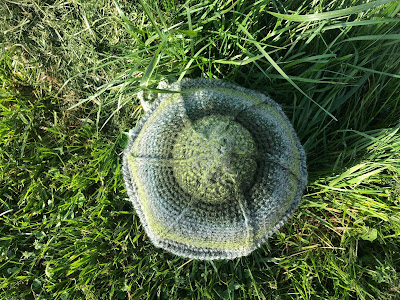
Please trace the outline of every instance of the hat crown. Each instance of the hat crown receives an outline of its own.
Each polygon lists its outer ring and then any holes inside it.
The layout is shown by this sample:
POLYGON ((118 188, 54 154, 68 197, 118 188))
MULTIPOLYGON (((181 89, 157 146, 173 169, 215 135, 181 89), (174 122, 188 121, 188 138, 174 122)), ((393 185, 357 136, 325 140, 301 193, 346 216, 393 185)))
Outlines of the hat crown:
POLYGON ((181 188, 191 196, 205 202, 217 203, 234 199, 237 192, 246 190, 252 185, 257 166, 256 159, 256 145, 249 131, 240 124, 234 121, 231 116, 217 115, 211 115, 197 120, 193 123, 188 123, 177 137, 173 150, 173 155, 174 161, 173 165, 174 175, 181 188))

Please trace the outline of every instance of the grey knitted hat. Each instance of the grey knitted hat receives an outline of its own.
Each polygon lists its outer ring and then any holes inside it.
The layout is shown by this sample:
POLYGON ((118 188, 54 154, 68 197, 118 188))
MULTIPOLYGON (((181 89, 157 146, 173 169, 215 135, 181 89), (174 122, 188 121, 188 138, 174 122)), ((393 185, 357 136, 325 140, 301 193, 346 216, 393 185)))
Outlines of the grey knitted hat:
POLYGON ((177 82, 167 88, 172 92, 161 94, 129 135, 129 141, 123 155, 123 174, 128 194, 148 236, 155 245, 181 256, 205 260, 218 259, 230 259, 248 254, 265 242, 267 238, 281 227, 297 207, 307 181, 305 153, 289 121, 278 104, 264 94, 216 80, 196 79, 177 82))

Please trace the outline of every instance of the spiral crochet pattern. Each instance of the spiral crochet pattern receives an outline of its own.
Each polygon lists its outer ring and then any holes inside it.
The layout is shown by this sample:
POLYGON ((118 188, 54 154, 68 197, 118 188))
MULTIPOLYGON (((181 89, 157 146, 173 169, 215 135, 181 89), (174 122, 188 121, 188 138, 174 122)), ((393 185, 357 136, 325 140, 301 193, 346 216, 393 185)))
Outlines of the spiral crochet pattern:
POLYGON ((306 159, 304 151, 292 126, 278 104, 264 94, 216 80, 194 79, 174 83, 169 87, 170 93, 162 93, 133 130, 129 134, 129 141, 123 155, 123 174, 128 195, 149 237, 154 245, 181 256, 204 260, 233 258, 247 255, 264 243, 268 237, 280 228, 297 207, 307 181, 306 159))

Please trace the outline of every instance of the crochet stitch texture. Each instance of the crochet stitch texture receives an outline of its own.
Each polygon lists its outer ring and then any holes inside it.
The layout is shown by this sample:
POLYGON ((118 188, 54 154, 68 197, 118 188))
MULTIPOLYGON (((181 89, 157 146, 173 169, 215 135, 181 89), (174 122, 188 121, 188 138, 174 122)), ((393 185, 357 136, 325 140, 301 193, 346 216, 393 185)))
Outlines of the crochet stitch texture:
POLYGON ((280 228, 297 207, 307 181, 306 158, 305 153, 291 124, 278 104, 264 94, 221 81, 202 79, 187 79, 173 84, 168 88, 172 93, 161 94, 129 135, 129 141, 123 156, 123 173, 127 192, 148 236, 154 245, 181 256, 204 260, 233 258, 247 255, 264 243, 268 237, 280 228))

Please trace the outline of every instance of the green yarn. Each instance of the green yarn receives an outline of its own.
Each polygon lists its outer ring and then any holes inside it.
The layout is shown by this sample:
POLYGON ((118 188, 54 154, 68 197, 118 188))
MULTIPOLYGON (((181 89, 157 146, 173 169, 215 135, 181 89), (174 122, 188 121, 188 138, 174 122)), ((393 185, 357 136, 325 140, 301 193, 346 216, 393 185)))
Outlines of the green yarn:
POLYGON ((264 243, 266 239, 283 225, 298 205, 307 180, 306 160, 304 151, 289 121, 279 106, 266 95, 217 80, 195 79, 175 83, 167 88, 177 93, 162 94, 130 133, 129 141, 124 153, 122 170, 128 195, 149 237, 154 245, 181 256, 207 260, 214 259, 229 259, 247 255, 264 243))
POLYGON ((229 116, 217 115, 211 115, 195 121, 193 124, 188 124, 178 136, 172 154, 175 161, 173 164, 174 175, 181 188, 190 195, 202 201, 215 203, 234 199, 234 196, 237 189, 247 190, 253 183, 253 179, 256 169, 256 146, 252 137, 248 130, 239 124, 234 122, 233 118, 229 116))

